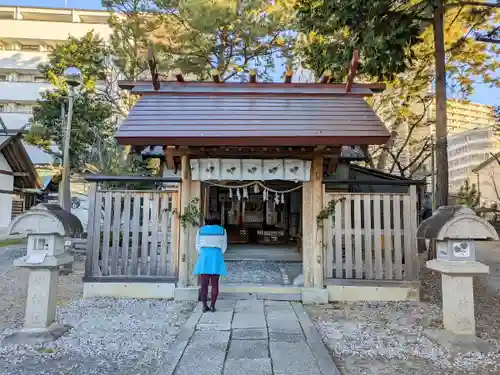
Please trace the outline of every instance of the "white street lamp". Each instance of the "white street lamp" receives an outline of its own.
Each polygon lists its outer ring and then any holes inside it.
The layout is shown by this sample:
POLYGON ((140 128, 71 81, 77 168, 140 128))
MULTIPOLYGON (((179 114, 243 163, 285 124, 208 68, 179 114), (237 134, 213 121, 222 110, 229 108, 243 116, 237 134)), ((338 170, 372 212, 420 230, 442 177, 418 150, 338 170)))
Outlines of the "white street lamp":
POLYGON ((75 92, 75 88, 82 84, 82 73, 77 67, 69 67, 64 70, 63 75, 64 78, 69 87, 69 102, 67 120, 65 132, 63 152, 63 169, 62 176, 59 188, 59 201, 62 208, 68 212, 71 212, 71 203, 70 180, 70 154, 71 120, 72 122, 73 107, 75 92))

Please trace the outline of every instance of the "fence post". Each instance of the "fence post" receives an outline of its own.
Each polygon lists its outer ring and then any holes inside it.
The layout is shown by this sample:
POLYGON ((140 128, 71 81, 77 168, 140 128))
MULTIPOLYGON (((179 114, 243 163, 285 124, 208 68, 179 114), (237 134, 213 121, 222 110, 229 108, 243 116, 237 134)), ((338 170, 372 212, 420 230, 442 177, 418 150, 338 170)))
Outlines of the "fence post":
POLYGON ((417 238, 416 238, 418 223, 418 202, 417 185, 411 185, 409 190, 410 192, 411 216, 411 266, 411 280, 418 280, 419 278, 418 252, 417 251, 417 238))
POLYGON ((86 256, 85 273, 85 277, 89 277, 93 276, 93 251, 94 227, 94 219, 96 208, 97 186, 97 182, 91 182, 89 191, 88 195, 89 203, 88 216, 87 229, 86 256))

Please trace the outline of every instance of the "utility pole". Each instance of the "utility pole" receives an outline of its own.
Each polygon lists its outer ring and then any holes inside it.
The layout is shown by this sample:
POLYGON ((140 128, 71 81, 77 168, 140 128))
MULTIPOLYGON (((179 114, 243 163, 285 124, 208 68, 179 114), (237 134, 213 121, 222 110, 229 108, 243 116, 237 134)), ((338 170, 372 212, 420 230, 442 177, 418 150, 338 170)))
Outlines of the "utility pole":
POLYGON ((73 67, 68 67, 63 74, 65 80, 69 87, 69 104, 66 124, 63 151, 63 168, 61 181, 59 187, 59 202, 61 207, 67 212, 71 212, 71 202, 70 179, 70 149, 71 125, 75 92, 75 87, 81 85, 82 81, 82 75, 81 71, 73 67))
POLYGON ((435 56, 435 68, 436 72, 435 89, 436 94, 435 98, 436 106, 436 137, 435 141, 436 153, 436 202, 436 207, 445 206, 448 202, 448 191, 449 187, 447 143, 447 110, 446 106, 447 102, 446 83, 445 51, 444 36, 444 7, 443 0, 435 0, 434 5, 434 20, 433 24, 434 32, 435 56))

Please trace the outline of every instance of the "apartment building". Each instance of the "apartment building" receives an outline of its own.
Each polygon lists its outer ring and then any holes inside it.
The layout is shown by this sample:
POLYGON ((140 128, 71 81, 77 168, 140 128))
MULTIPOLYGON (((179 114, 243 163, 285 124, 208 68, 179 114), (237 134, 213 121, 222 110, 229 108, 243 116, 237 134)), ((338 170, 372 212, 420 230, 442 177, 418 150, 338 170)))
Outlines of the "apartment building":
MULTIPOLYGON (((458 191, 467 178, 473 179, 472 170, 490 157, 492 152, 496 154, 500 149, 500 134, 497 130, 497 120, 494 115, 493 107, 461 100, 449 99, 447 105, 448 141, 449 187, 451 193, 458 191)), ((419 127, 412 135, 416 140, 431 136, 435 130, 434 125, 419 127)), ((430 124, 435 123, 436 107, 434 101, 428 109, 427 119, 430 124)), ((432 170, 430 157, 422 167, 422 176, 432 170)), ((421 149, 417 148, 410 151, 410 155, 416 153, 421 149)))
MULTIPOLYGON (((27 124, 31 116, 33 107, 40 97, 40 93, 51 88, 38 71, 39 64, 47 60, 48 55, 55 47, 59 43, 66 41, 68 36, 83 37, 88 31, 93 30, 105 40, 111 36, 111 30, 108 25, 109 13, 105 11, 9 6, 0 6, 0 119, 7 129, 20 129, 27 124)), ((50 156, 33 146, 25 145, 34 164, 50 164, 55 161, 50 156)))
MULTIPOLYGON (((49 54, 58 44, 66 41, 69 36, 82 37, 92 29, 105 40, 109 39, 111 31, 108 25, 109 13, 104 11, 8 6, 0 6, 0 133, 3 126, 11 132, 22 129, 28 124, 34 107, 41 94, 44 90, 50 90, 51 86, 38 71, 39 64, 47 60, 49 54)), ((50 180, 50 176, 45 176, 41 171, 45 169, 56 173, 58 169, 53 165, 61 162, 35 146, 24 144, 27 153, 33 164, 37 167, 38 175, 45 178, 40 180, 50 180)), ((14 196, 6 189, 0 196, 3 210, 0 214, 0 232, 10 221, 14 196)), ((79 205, 78 209, 73 208, 73 213, 82 218, 86 217, 85 207, 79 205)), ((73 197, 79 198, 78 184, 72 184, 71 188, 73 197)))
POLYGON ((449 178, 449 187, 451 192, 457 192, 468 177, 473 184, 475 182, 473 178, 473 169, 487 160, 491 158, 492 154, 495 154, 500 151, 500 140, 498 131, 491 127, 487 128, 481 128, 470 130, 450 136, 448 140, 449 178))

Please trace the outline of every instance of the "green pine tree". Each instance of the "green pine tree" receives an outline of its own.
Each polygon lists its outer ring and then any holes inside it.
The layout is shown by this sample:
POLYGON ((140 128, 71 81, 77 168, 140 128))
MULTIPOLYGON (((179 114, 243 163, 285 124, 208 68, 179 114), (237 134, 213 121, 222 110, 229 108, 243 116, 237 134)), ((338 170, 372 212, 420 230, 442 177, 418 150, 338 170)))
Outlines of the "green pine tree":
POLYGON ((457 198, 457 204, 466 206, 472 208, 479 206, 480 200, 480 193, 478 192, 475 184, 470 184, 469 179, 466 179, 464 183, 460 188, 457 198))

